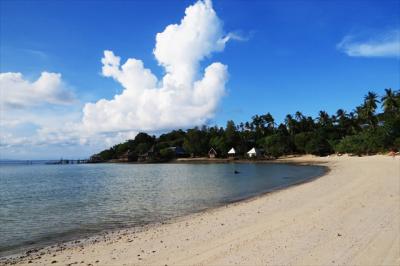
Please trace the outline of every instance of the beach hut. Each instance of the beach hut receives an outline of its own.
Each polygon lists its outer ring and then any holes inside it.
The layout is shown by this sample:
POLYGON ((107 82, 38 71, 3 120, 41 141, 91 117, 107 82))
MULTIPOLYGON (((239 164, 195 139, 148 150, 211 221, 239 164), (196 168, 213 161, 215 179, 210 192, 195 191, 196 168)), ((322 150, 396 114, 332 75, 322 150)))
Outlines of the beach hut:
POLYGON ((236 152, 234 148, 232 147, 228 152, 228 157, 233 158, 236 156, 236 152))
POLYGON ((217 155, 217 151, 216 153, 215 149, 211 148, 208 153, 209 158, 215 158, 217 155))
POLYGON ((255 158, 259 156, 260 154, 260 152, 257 148, 253 147, 252 149, 247 152, 247 156, 251 158, 255 158))

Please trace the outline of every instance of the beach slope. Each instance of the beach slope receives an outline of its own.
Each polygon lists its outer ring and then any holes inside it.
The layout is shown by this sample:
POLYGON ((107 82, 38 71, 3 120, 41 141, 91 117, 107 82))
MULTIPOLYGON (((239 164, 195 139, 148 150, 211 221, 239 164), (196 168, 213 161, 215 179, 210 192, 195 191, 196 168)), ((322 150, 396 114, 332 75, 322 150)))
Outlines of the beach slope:
POLYGON ((18 264, 41 265, 45 264, 62 265, 72 264, 85 265, 238 265, 400 265, 400 158, 391 158, 387 156, 352 157, 345 156, 339 157, 334 156, 322 158, 307 156, 285 160, 300 163, 305 162, 326 165, 331 169, 326 175, 313 181, 245 201, 181 218, 166 224, 150 227, 140 232, 128 230, 106 235, 78 244, 33 253, 19 261, 18 264))

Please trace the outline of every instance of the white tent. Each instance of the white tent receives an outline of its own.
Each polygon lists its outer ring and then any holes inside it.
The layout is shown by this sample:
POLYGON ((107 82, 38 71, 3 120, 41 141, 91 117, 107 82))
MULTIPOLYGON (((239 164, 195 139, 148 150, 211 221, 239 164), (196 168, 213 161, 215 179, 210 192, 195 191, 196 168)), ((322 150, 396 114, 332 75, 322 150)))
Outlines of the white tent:
POLYGON ((257 157, 259 155, 259 151, 255 148, 253 147, 249 152, 248 150, 247 155, 250 157, 257 157))
POLYGON ((217 155, 217 153, 214 148, 211 148, 208 153, 209 158, 215 158, 217 155))
POLYGON ((232 148, 228 151, 228 155, 235 155, 236 153, 236 152, 234 148, 232 148))

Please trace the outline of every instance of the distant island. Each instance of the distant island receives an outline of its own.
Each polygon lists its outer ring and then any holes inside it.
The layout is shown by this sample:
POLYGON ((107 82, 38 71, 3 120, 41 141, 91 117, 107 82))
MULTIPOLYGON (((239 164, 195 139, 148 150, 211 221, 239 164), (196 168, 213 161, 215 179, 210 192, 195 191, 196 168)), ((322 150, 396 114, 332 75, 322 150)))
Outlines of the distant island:
POLYGON ((310 154, 320 156, 324 156, 335 153, 340 154, 346 153, 359 156, 386 152, 397 153, 400 149, 400 91, 385 89, 384 95, 380 96, 374 92, 368 92, 363 99, 363 103, 350 112, 340 109, 333 115, 321 110, 317 118, 306 116, 298 111, 294 115, 288 114, 285 119, 284 123, 276 124, 274 118, 270 113, 253 116, 251 120, 237 125, 232 121, 228 121, 226 127, 209 126, 196 127, 186 130, 173 130, 158 137, 143 133, 139 133, 135 138, 116 145, 90 157, 90 163, 110 162, 164 162, 183 157, 187 157, 236 158, 251 158, 274 159, 284 155, 301 154, 310 154), (382 112, 378 112, 379 103, 382 108, 382 112))

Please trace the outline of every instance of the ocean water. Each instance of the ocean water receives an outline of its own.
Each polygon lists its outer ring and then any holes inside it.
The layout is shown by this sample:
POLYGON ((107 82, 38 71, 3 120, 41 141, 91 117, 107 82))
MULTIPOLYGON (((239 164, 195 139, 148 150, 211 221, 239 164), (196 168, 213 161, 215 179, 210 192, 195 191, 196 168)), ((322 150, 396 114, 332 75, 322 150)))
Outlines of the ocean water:
POLYGON ((12 254, 26 248, 48 245, 62 241, 76 239, 106 230, 127 227, 133 227, 162 221, 253 196, 304 181, 322 175, 326 169, 319 166, 301 166, 282 164, 100 164, 56 165, 34 164, 30 165, 0 164, 0 256, 12 254), (235 170, 241 173, 235 174, 235 170))

